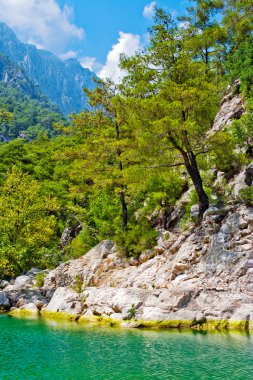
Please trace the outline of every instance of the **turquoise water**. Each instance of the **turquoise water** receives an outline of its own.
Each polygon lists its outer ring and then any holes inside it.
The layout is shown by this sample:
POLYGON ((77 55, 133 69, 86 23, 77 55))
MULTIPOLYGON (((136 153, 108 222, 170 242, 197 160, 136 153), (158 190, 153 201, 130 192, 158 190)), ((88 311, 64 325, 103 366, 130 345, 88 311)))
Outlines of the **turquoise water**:
POLYGON ((206 379, 253 380, 253 338, 246 335, 234 334, 208 334, 162 331, 149 331, 143 330, 125 331, 114 329, 92 328, 81 327, 76 324, 61 325, 54 323, 47 323, 40 320, 24 320, 1 316, 0 321, 0 380, 38 380, 42 379, 63 380, 164 380, 199 380, 206 379))

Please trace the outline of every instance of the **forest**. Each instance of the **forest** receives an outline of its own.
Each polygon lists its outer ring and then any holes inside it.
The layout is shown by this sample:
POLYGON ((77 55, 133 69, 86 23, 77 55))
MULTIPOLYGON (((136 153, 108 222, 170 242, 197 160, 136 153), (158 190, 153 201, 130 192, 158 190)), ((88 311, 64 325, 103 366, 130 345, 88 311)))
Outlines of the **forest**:
MULTIPOLYGON (((149 30, 149 44, 132 57, 121 56, 121 67, 126 73, 120 84, 116 85, 110 81, 97 80, 97 87, 92 91, 85 89, 91 109, 70 115, 67 123, 53 110, 47 113, 41 111, 38 104, 24 99, 27 107, 18 107, 19 99, 13 89, 11 109, 5 101, 0 102, 0 130, 12 140, 0 143, 0 273, 2 278, 22 273, 34 266, 42 268, 51 268, 66 260, 79 257, 103 239, 114 240, 122 254, 128 257, 137 257, 144 251, 155 245, 159 228, 168 229, 166 218, 180 204, 183 212, 178 225, 183 231, 192 223, 199 224, 210 204, 229 202, 230 193, 223 188, 213 185, 213 171, 225 172, 228 178, 253 159, 253 0, 194 0, 183 17, 176 18, 162 9, 157 8, 152 26, 149 30), (234 94, 242 93, 247 112, 227 129, 209 133, 228 84, 232 85, 234 94), (190 208, 195 204, 199 205, 198 217, 191 219, 190 208), (186 192, 190 195, 185 203, 179 201, 186 192), (27 124, 32 111, 35 118, 31 126, 27 124), (63 240, 63 232, 69 231, 71 238, 63 240), (25 127, 28 138, 18 137, 25 127), (54 132, 49 128, 53 122, 54 132)), ((240 197, 242 202, 253 205, 253 186, 241 190, 240 197)), ((0 87, 1 93, 8 90, 0 87)))

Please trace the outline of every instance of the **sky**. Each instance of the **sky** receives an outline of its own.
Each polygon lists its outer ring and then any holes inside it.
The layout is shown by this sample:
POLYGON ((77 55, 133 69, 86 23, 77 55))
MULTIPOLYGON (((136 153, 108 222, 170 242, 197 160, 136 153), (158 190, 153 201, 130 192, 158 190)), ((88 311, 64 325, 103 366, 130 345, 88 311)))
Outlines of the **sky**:
POLYGON ((147 29, 152 23, 153 10, 155 6, 161 7, 177 15, 182 14, 187 4, 186 0, 106 0, 0 0, 0 20, 8 24, 14 31, 21 41, 33 44, 40 48, 51 51, 62 59, 77 58, 83 66, 95 71, 102 78, 111 78, 117 83, 123 74, 118 67, 120 54, 124 53, 129 56, 142 47, 147 39, 147 29))

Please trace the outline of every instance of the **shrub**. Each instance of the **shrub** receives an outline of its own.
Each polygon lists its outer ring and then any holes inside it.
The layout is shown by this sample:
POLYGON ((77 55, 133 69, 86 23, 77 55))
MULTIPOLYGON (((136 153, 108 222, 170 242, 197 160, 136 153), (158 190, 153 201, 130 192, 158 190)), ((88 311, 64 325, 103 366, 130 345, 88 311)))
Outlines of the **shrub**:
POLYGON ((40 272, 42 273, 38 273, 35 277, 35 287, 40 288, 42 288, 44 286, 44 282, 46 275, 46 273, 44 272, 40 272))
POLYGON ((134 223, 130 224, 125 231, 121 231, 115 236, 115 240, 118 247, 123 254, 127 257, 139 257, 141 253, 148 249, 152 248, 156 243, 157 233, 158 232, 152 229, 148 221, 145 219, 141 220, 139 219, 134 223))
POLYGON ((240 190, 239 195, 241 199, 242 199, 244 203, 250 206, 253 206, 253 186, 251 186, 240 190))

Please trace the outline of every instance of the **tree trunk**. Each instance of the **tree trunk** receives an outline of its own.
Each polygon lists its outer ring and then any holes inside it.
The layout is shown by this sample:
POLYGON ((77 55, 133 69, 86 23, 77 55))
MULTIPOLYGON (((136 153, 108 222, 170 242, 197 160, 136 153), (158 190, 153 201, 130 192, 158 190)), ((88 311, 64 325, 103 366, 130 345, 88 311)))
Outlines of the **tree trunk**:
POLYGON ((187 154, 183 155, 184 160, 186 168, 187 171, 192 181, 197 193, 199 201, 199 219, 202 220, 204 212, 208 209, 209 205, 209 202, 208 197, 203 187, 203 183, 198 167, 194 153, 191 151, 187 154))
POLYGON ((120 197, 121 204, 122 210, 122 225, 123 229, 126 229, 128 222, 128 216, 127 205, 125 199, 125 195, 123 191, 122 191, 119 193, 120 197))
MULTIPOLYGON (((203 183, 198 167, 195 154, 193 152, 187 136, 187 131, 185 131, 184 136, 184 142, 186 147, 186 151, 181 147, 173 136, 171 132, 168 133, 169 141, 171 142, 175 149, 179 151, 182 156, 187 171, 192 181, 197 193, 199 201, 199 219, 202 220, 204 212, 208 209, 209 205, 209 201, 208 197, 203 188, 203 183)), ((182 119, 185 120, 185 116, 183 112, 182 119)))

